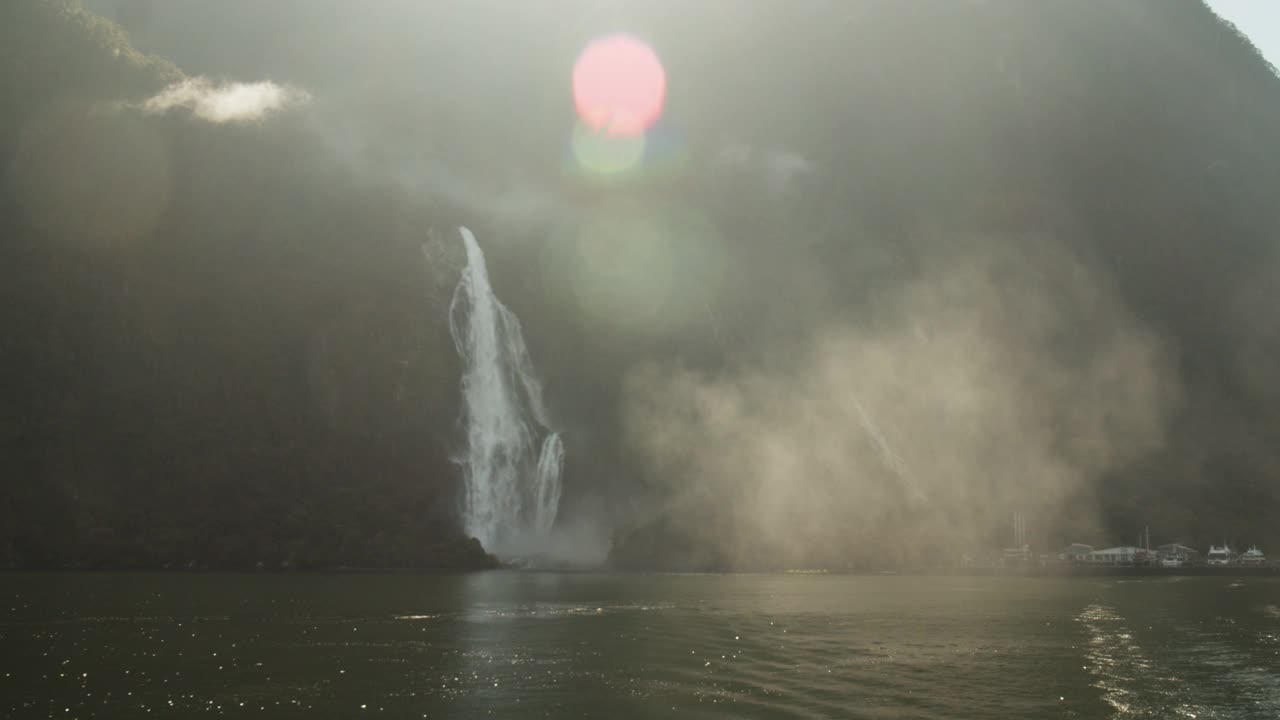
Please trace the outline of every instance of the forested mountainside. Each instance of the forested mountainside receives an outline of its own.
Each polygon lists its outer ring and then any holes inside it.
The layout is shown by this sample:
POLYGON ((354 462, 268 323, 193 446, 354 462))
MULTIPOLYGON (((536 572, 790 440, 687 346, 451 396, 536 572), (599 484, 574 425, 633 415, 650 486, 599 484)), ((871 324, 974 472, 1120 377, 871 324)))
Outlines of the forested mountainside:
POLYGON ((458 528, 458 361, 447 327, 448 303, 463 260, 455 226, 470 225, 486 248, 496 291, 519 317, 566 447, 564 542, 610 544, 621 567, 765 568, 814 563, 863 567, 942 563, 1008 542, 1010 512, 1026 514, 1034 544, 1131 542, 1145 525, 1160 540, 1275 544, 1280 497, 1280 262, 1280 80, 1245 39, 1197 0, 1059 3, 941 0, 780 3, 570 2, 552 14, 493 0, 432 8, 401 1, 355 11, 345 2, 288 3, 94 0, 13 0, 0 7, 0 370, 6 387, 0 497, 0 558, 10 566, 425 566, 487 562, 458 528), (594 34, 622 28, 647 38, 663 59, 669 80, 667 111, 653 142, 670 155, 650 171, 599 183, 565 161, 573 114, 566 81, 575 55, 594 34), (274 81, 305 100, 245 123, 154 101, 182 82, 274 81))
POLYGON ((0 9, 4 106, 0 153, 6 173, 2 208, 4 293, 5 445, 0 515, 5 562, 27 566, 252 566, 256 564, 402 566, 470 561, 470 550, 447 551, 441 544, 460 543, 451 494, 456 470, 448 459, 456 405, 456 369, 444 316, 429 311, 447 301, 452 282, 421 261, 433 208, 416 198, 361 183, 320 152, 296 116, 232 127, 143 112, 137 105, 184 77, 171 63, 137 53, 117 26, 69 2, 22 1, 0 9))

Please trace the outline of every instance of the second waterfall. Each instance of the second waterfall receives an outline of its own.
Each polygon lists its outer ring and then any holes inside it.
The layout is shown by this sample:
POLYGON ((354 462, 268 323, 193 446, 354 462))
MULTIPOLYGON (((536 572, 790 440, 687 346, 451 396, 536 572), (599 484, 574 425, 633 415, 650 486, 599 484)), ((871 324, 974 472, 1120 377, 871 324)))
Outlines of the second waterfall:
POLYGON ((467 263, 450 305, 450 330, 462 363, 462 423, 466 433, 466 449, 462 459, 465 487, 462 512, 464 529, 492 552, 517 555, 519 547, 546 536, 554 524, 559 507, 564 450, 560 435, 550 428, 539 381, 534 372, 518 318, 498 300, 490 284, 484 255, 473 234, 466 227, 458 228, 465 244, 467 263))

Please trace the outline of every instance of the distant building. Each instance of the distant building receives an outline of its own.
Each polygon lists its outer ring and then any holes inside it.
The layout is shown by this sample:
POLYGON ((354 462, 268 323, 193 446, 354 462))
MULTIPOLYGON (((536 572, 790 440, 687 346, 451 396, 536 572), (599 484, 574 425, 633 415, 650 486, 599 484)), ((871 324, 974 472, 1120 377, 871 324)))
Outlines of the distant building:
POLYGON ((1027 539, 1026 519, 1019 511, 1012 514, 1013 547, 1004 548, 1002 561, 1004 566, 1028 566, 1032 564, 1035 558, 1027 539))
POLYGON ((1058 561, 1066 563, 1084 563, 1089 562, 1089 556, 1094 550, 1094 546, 1080 543, 1071 543, 1062 550, 1058 555, 1058 561))
POLYGON ((1146 550, 1135 546, 1118 546, 1094 551, 1089 553, 1088 560, 1091 564, 1103 565, 1130 566, 1146 561, 1146 550))
POLYGON ((1161 565, 1167 567, 1179 567, 1196 562, 1199 556, 1199 552, 1193 548, 1177 543, 1171 543, 1157 546, 1156 558, 1161 565))
POLYGON ((1015 566, 1030 565, 1035 556, 1029 545, 1024 544, 1020 547, 1003 549, 1003 562, 1005 566, 1015 566))
POLYGON ((1206 557, 1209 565, 1226 565, 1230 563, 1233 557, 1233 553, 1230 547, 1224 544, 1223 546, 1217 546, 1211 545, 1206 557))

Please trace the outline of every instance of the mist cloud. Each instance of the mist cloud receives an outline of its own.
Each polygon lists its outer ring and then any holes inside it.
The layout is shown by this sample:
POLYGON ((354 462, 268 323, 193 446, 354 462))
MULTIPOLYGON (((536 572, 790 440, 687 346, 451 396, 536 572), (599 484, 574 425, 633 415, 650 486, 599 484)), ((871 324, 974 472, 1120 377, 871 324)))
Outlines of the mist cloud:
POLYGON ((629 438, 673 499, 665 511, 668 524, 717 552, 718 561, 740 569, 763 563, 886 564, 956 562, 962 553, 1006 540, 1007 518, 1015 509, 1030 517, 1038 547, 1054 541, 1049 526, 1087 533, 1099 478, 1161 445, 1165 420, 1179 395, 1161 343, 1129 314, 1102 275, 1049 240, 972 238, 952 241, 968 250, 943 254, 889 300, 886 315, 872 321, 831 323, 800 346, 775 348, 774 355, 730 374, 715 376, 649 365, 629 379, 626 410, 629 438))
POLYGON ((193 116, 212 123, 244 122, 260 120, 269 114, 309 100, 309 96, 304 91, 267 81, 248 83, 228 82, 216 83, 206 78, 196 77, 172 85, 143 103, 143 108, 147 113, 162 114, 177 110, 189 110, 193 116))
POLYGON ((795 181, 813 171, 815 165, 808 159, 797 152, 782 149, 757 148, 741 143, 730 143, 721 147, 713 159, 713 163, 719 170, 746 174, 759 178, 770 192, 776 194, 789 189, 795 181))

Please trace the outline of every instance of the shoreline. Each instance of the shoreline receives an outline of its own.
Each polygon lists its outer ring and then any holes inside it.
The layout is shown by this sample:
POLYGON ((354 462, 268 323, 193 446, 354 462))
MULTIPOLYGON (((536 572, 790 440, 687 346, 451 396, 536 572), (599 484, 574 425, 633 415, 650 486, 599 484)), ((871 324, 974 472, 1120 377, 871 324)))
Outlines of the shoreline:
POLYGON ((922 568, 898 570, 763 570, 749 571, 711 570, 695 572, 656 569, 640 570, 608 568, 536 568, 501 566, 499 567, 407 568, 346 567, 290 569, 203 568, 0 568, 0 573, 63 574, 81 573, 90 574, 134 573, 147 574, 232 574, 273 576, 296 575, 441 575, 492 572, 542 574, 711 575, 847 576, 1035 577, 1280 577, 1280 566, 1197 566, 1178 568, 1127 566, 1056 566, 1021 568, 922 568))
POLYGON ((1280 566, 1195 566, 1174 568, 1139 566, 1047 566, 1024 568, 960 568, 926 571, 907 574, 928 574, 966 576, 1030 576, 1053 577, 1097 577, 1120 576, 1158 577, 1186 576, 1203 577, 1239 577, 1280 576, 1280 566))

